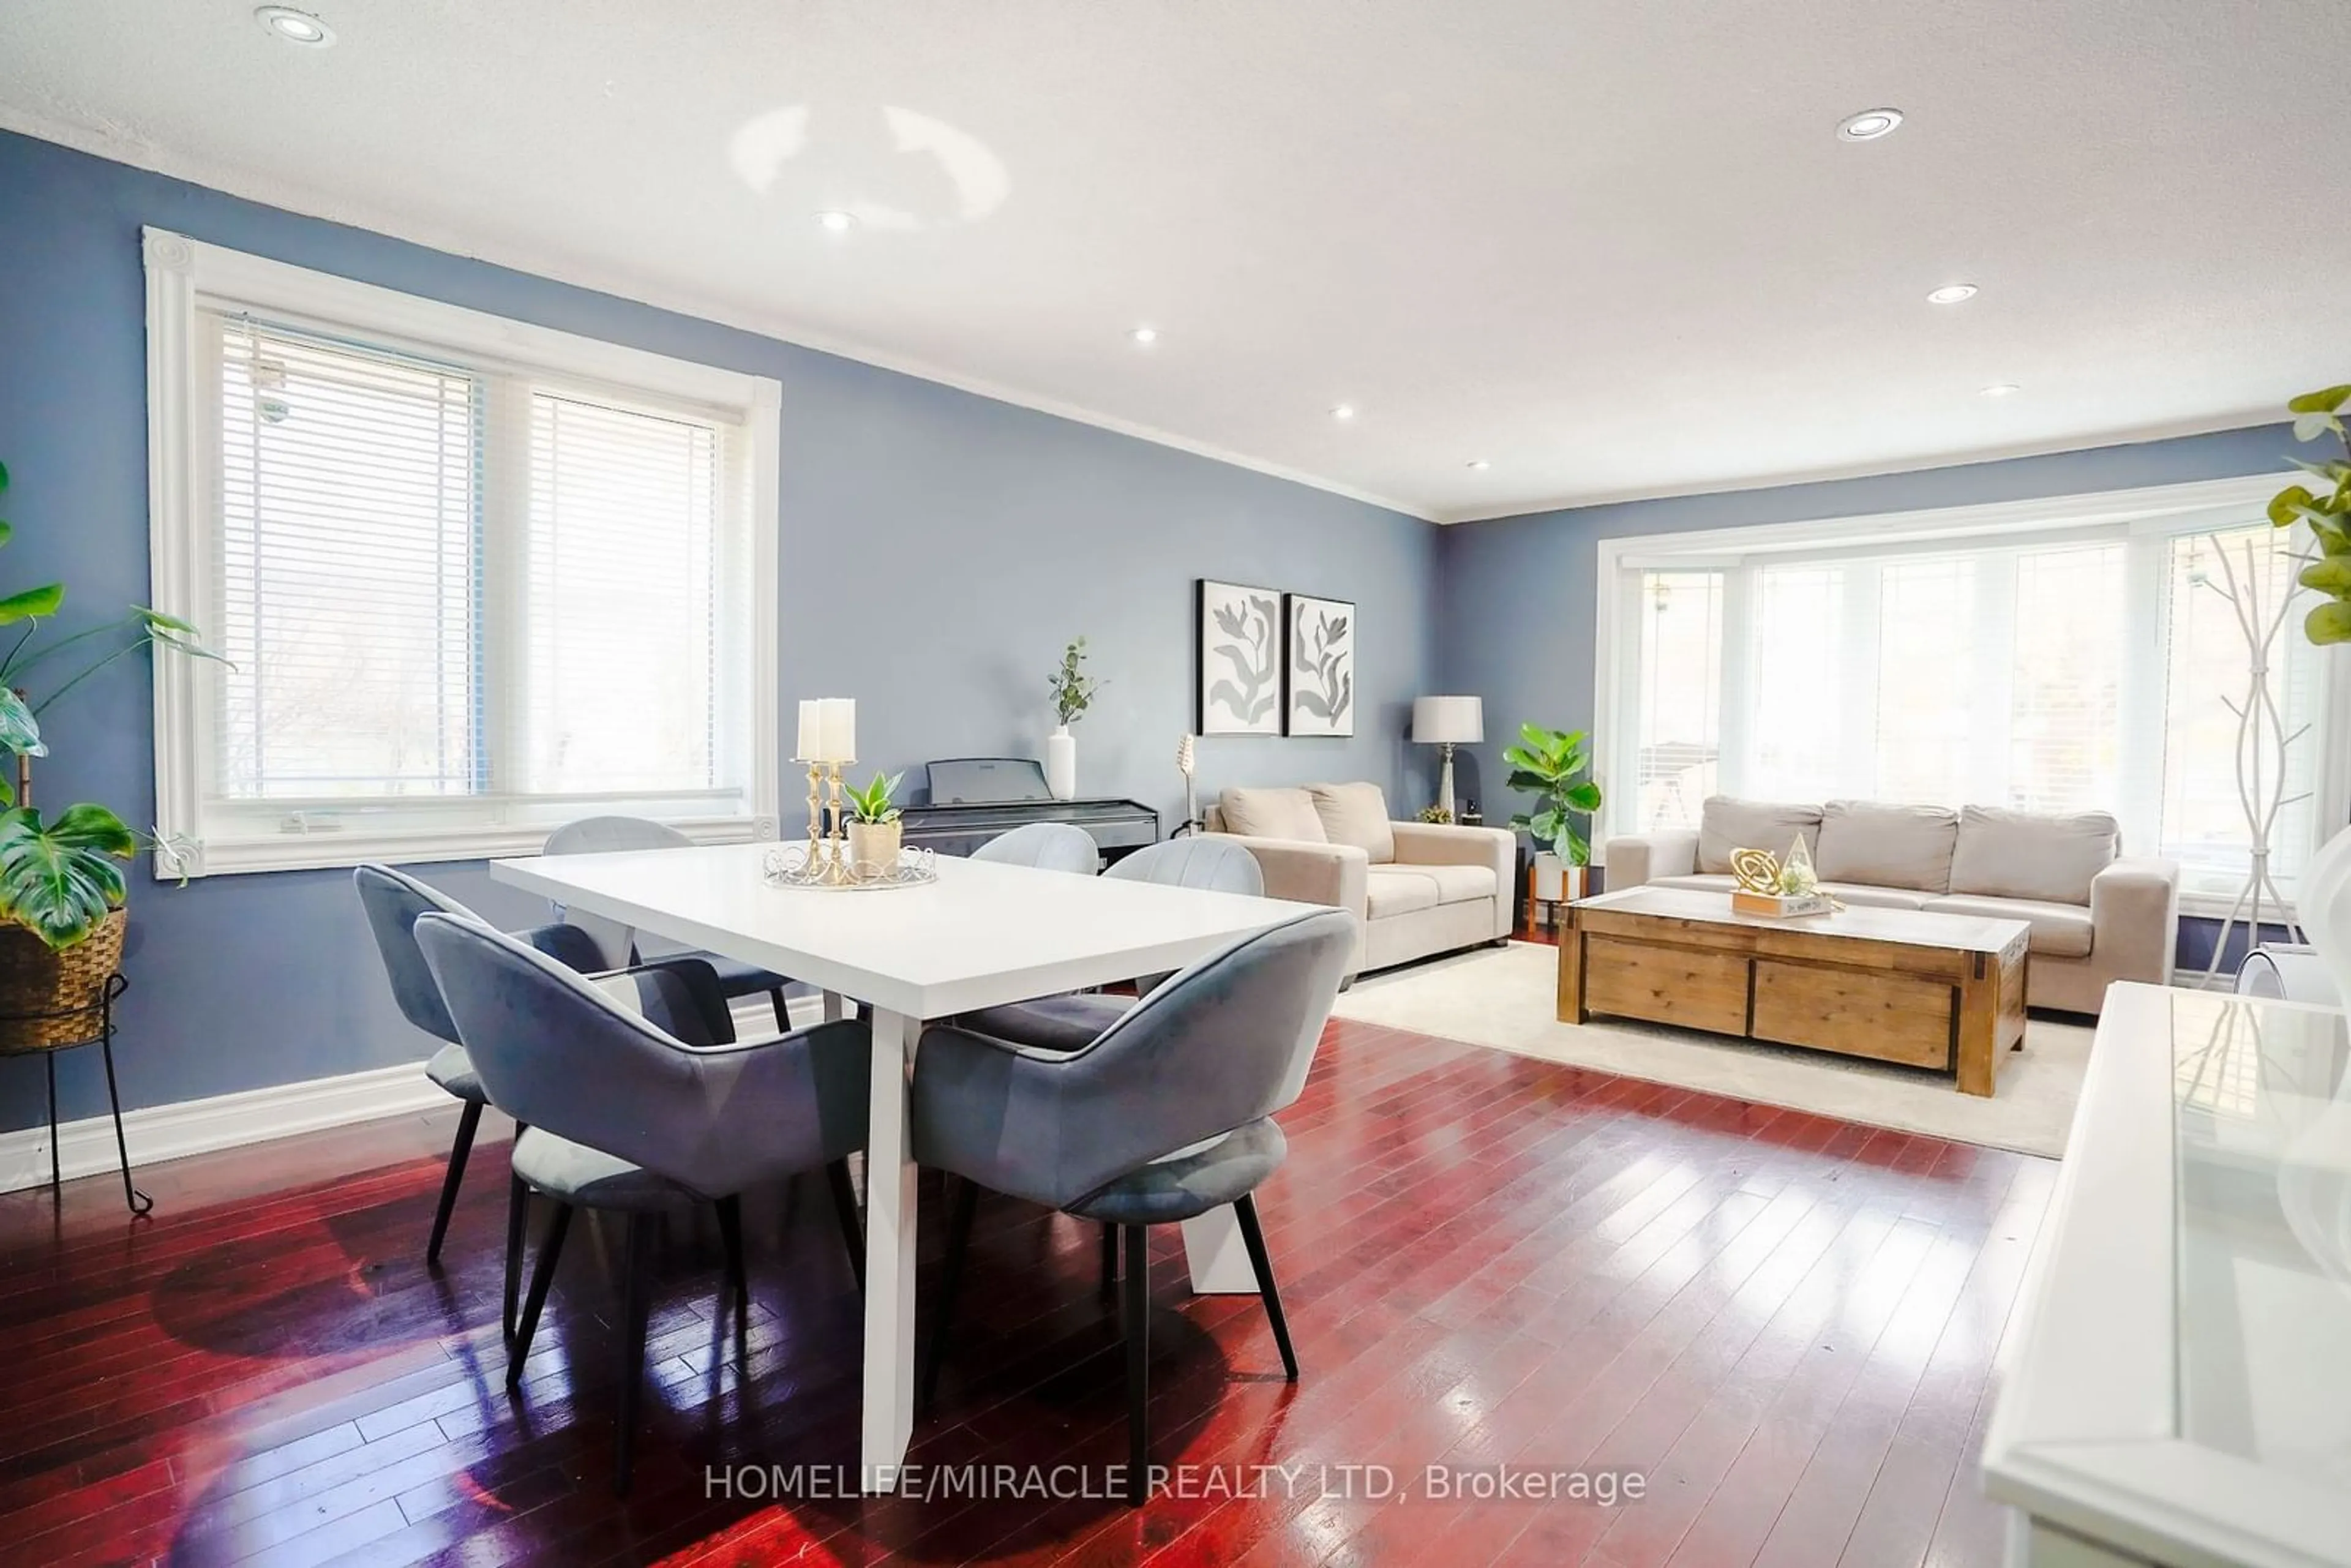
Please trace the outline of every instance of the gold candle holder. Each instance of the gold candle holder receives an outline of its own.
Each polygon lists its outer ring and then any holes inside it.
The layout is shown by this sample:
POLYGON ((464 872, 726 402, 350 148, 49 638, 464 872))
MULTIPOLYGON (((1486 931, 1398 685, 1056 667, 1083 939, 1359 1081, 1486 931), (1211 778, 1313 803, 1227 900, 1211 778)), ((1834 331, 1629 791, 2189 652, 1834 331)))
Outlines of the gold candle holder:
POLYGON ((820 789, 823 777, 823 764, 810 759, 808 763, 808 810, 807 866, 812 870, 818 865, 820 841, 824 836, 820 789))

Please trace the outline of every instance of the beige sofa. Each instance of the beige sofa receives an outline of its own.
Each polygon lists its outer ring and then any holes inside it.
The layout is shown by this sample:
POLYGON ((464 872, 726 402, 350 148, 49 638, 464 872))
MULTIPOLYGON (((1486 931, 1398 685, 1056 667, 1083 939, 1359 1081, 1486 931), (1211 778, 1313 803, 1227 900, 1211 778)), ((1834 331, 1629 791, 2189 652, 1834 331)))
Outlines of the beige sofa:
POLYGON ((2116 822, 2105 813, 2050 816, 1970 806, 1961 810, 1833 800, 1824 805, 1765 803, 1714 797, 1704 802, 1699 828, 1609 839, 1604 849, 1606 886, 1611 892, 1643 884, 1729 889, 1729 853, 1745 846, 1785 856, 1799 833, 1806 840, 1823 887, 1847 904, 1901 907, 2022 920, 2030 925, 2027 999, 2032 1006, 2086 1013, 2098 1012, 2107 984, 2119 979, 2168 983, 2172 972, 2178 922, 2178 864, 2165 860, 2122 857, 2116 822))
POLYGON ((1206 813, 1208 831, 1244 843, 1260 863, 1269 896, 1349 908, 1359 918, 1354 973, 1383 968, 1451 950, 1507 938, 1510 930, 1517 848, 1515 834, 1503 830, 1390 821, 1383 792, 1375 784, 1355 783, 1289 788, 1227 789, 1206 813))

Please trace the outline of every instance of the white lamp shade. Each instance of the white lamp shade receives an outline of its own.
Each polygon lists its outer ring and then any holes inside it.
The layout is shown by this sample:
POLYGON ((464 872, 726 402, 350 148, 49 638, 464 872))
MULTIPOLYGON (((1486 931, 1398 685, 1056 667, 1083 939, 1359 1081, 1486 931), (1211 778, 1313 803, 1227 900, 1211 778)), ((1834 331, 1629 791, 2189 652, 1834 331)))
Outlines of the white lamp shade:
POLYGON ((1415 742, 1468 744, 1483 742, 1482 699, 1474 695, 1438 695, 1416 698, 1413 708, 1412 738, 1415 742))

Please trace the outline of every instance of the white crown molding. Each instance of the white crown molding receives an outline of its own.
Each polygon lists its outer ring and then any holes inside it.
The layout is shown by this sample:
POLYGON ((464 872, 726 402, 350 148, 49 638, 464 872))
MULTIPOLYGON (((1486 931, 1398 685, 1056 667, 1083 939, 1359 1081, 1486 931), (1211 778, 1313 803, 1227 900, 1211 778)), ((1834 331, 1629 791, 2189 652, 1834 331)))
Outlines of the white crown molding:
MULTIPOLYGON (((424 1075, 422 1063, 407 1064, 124 1112, 123 1131, 135 1181, 141 1167, 165 1161, 388 1116, 412 1114, 455 1105, 455 1100, 424 1075)), ((111 1117, 104 1114, 59 1124, 58 1160, 64 1179, 112 1174, 119 1165, 111 1117)), ((0 1134, 0 1191, 15 1191, 47 1184, 51 1171, 46 1124, 0 1134)))
POLYGON ((456 231, 233 166, 148 143, 130 141, 0 104, 0 129, 278 209, 361 230, 878 368, 1303 486, 1427 522, 1438 520, 1427 507, 1387 497, 1332 479, 1022 389, 827 334, 781 316, 747 310, 674 284, 660 283, 522 243, 484 246, 456 231))
POLYGON ((2284 423, 2286 418, 2279 409, 2256 407, 2216 415, 2047 440, 1917 456, 1886 463, 1865 463, 1673 487, 1575 494, 1499 507, 1440 512, 1433 520, 1445 527, 1648 501, 1742 493, 1876 477, 1886 477, 2032 457, 2055 455, 2284 423))

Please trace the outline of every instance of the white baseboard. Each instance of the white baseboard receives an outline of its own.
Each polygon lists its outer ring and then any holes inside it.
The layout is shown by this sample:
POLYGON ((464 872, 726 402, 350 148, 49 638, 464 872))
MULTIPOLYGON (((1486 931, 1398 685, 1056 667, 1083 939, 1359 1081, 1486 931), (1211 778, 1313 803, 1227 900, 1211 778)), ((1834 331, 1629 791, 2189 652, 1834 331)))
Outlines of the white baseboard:
MULTIPOLYGON (((133 1170, 156 1163, 392 1115, 415 1113, 452 1105, 453 1098, 424 1076, 422 1063, 407 1064, 124 1112, 123 1132, 133 1170)), ((114 1171, 119 1164, 111 1117, 103 1115, 60 1124, 57 1158, 65 1179, 114 1171)), ((0 1134, 0 1193, 47 1184, 51 1175, 47 1128, 45 1124, 0 1134)))
MULTIPOLYGON (((161 1162, 383 1117, 433 1111, 455 1103, 423 1074, 422 1063, 412 1063, 131 1111, 123 1114, 123 1134, 133 1169, 161 1162)), ((59 1125, 58 1161, 64 1179, 113 1172, 119 1167, 111 1119, 104 1114, 59 1125)), ((45 1124, 0 1134, 0 1193, 45 1185, 51 1177, 47 1130, 45 1124)), ((763 995, 738 1004, 737 1019, 745 1039, 774 1033, 772 1007, 763 995)), ((810 995, 789 999, 793 1028, 822 1022, 822 998, 810 995)))

